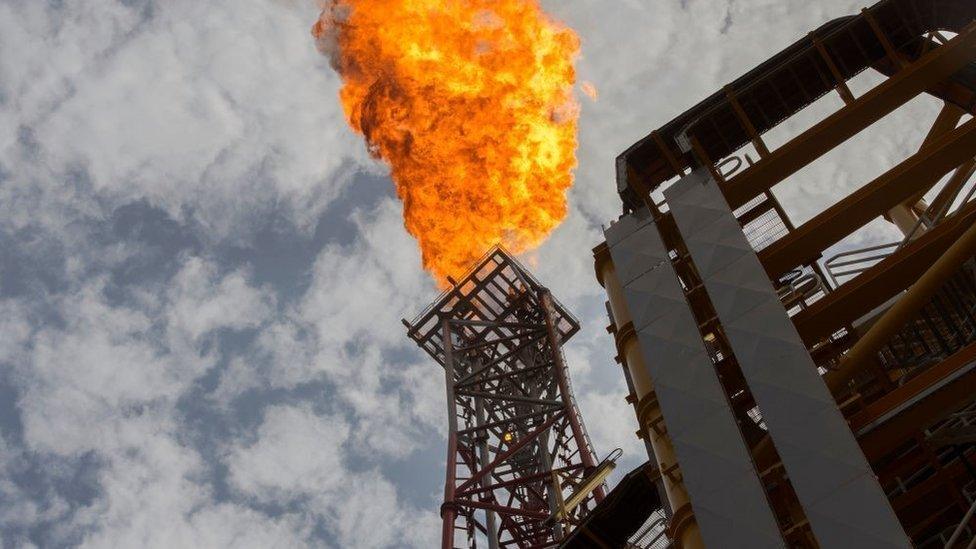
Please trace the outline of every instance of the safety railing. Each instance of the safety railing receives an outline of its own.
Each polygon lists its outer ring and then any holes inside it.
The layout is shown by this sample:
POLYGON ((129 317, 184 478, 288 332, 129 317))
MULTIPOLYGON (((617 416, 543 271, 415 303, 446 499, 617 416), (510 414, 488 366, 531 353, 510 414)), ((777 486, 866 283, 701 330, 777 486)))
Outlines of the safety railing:
POLYGON ((668 549, 672 547, 672 541, 667 537, 668 519, 663 511, 659 510, 652 514, 645 523, 628 541, 624 549, 668 549))
MULTIPOLYGON (((961 521, 946 542, 945 549, 952 549, 964 534, 965 533, 969 533, 969 524, 970 520, 976 511, 976 501, 973 501, 961 521)), ((966 536, 972 539, 966 547, 970 549, 976 545, 976 538, 971 535, 966 536)))
POLYGON ((954 430, 970 426, 976 424, 976 401, 964 409, 949 416, 944 423, 926 432, 928 438, 937 438, 954 430))
MULTIPOLYGON (((947 431, 972 424, 976 421, 976 401, 966 406, 958 412, 950 416, 938 424, 923 430, 925 437, 930 440, 947 431)), ((886 489, 886 493, 889 499, 893 499, 898 496, 906 493, 923 481, 937 472, 931 462, 914 471, 910 475, 902 477, 895 477, 891 486, 886 489)), ((959 457, 955 448, 951 446, 944 446, 935 449, 935 459, 938 463, 945 464, 959 457)), ((964 495, 972 501, 976 495, 970 487, 976 488, 976 485, 971 484, 963 488, 964 495)), ((945 542, 948 536, 944 536, 941 541, 945 542)), ((913 451, 909 448, 905 453, 913 451)))
MULTIPOLYGON (((911 230, 900 243, 899 248, 914 239, 916 234, 921 227, 931 228, 939 223, 946 215, 955 198, 954 196, 952 200, 947 200, 940 208, 937 212, 930 211, 931 207, 921 214, 911 230)), ((976 190, 976 185, 973 185, 960 203, 960 206, 968 203, 976 190)))
POLYGON ((838 287, 845 279, 852 278, 869 269, 893 253, 901 246, 901 242, 893 242, 839 253, 824 261, 823 266, 833 286, 838 287))
POLYGON ((920 215, 910 231, 899 241, 842 252, 834 255, 824 261, 823 265, 827 275, 834 287, 839 286, 842 282, 854 277, 867 270, 897 251, 913 240, 922 228, 929 229, 936 226, 949 217, 952 204, 957 203, 954 212, 959 210, 971 201, 976 193, 976 184, 972 184, 961 200, 957 200, 965 185, 959 187, 935 211, 932 204, 920 215))

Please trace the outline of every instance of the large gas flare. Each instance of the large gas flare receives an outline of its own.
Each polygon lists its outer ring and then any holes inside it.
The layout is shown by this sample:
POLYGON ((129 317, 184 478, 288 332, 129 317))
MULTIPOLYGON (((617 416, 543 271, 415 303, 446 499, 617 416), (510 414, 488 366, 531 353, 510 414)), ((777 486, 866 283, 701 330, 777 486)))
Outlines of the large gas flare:
POLYGON ((576 33, 545 15, 536 0, 332 0, 312 29, 321 50, 332 58, 333 66, 344 79, 340 97, 349 125, 364 136, 371 154, 387 161, 404 207, 406 229, 419 240, 424 265, 443 286, 448 276, 458 276, 493 245, 501 243, 516 254, 538 246, 567 214, 566 191, 572 185, 579 106, 573 97, 574 63, 580 45, 576 33))

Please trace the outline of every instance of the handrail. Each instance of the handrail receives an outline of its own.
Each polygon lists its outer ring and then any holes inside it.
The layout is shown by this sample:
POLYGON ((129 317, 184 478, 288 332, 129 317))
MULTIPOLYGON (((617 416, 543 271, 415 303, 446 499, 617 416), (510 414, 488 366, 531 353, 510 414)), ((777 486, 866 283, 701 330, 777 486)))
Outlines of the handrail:
POLYGON ((900 244, 899 242, 893 242, 839 253, 827 259, 823 264, 827 275, 836 289, 842 283, 838 280, 843 276, 856 275, 867 270, 879 261, 887 257, 897 250, 900 244), (886 253, 878 254, 851 260, 843 261, 838 261, 839 259, 856 256, 861 254, 891 249, 886 253), (856 268, 840 271, 835 271, 839 267, 849 267, 852 266, 858 266, 856 268))
POLYGON ((666 536, 667 532, 667 519, 662 517, 649 525, 640 535, 636 537, 638 543, 640 543, 642 548, 653 548, 657 542, 666 536), (648 541, 644 541, 643 537, 654 531, 657 530, 656 535, 648 541))
MULTIPOLYGON (((921 214, 913 227, 905 237, 899 242, 894 242, 842 252, 834 255, 823 262, 826 273, 835 287, 840 286, 840 277, 855 276, 867 270, 877 263, 898 251, 912 241, 916 233, 924 223, 928 229, 938 225, 949 218, 948 211, 965 185, 958 189, 954 195, 941 206, 937 212, 931 212, 932 204, 921 214), (842 261, 838 260, 866 253, 886 251, 885 252, 873 255, 842 261), (852 269, 837 271, 840 267, 853 267, 852 269)), ((971 201, 976 193, 976 184, 973 184, 953 212, 957 211, 971 201)))
POLYGON ((671 541, 668 537, 668 518, 659 510, 652 514, 648 520, 657 516, 653 521, 647 523, 636 533, 631 536, 628 541, 626 547, 633 549, 663 549, 671 547, 671 541))
MULTIPOLYGON (((929 216, 929 211, 934 204, 929 206, 919 217, 912 229, 904 238, 898 247, 900 249, 912 240, 915 234, 924 222, 926 228, 930 228, 938 224, 949 209, 962 189, 960 186, 933 216, 929 216)), ((976 189, 976 185, 974 185, 963 199, 960 205, 960 207, 968 202, 976 189)))

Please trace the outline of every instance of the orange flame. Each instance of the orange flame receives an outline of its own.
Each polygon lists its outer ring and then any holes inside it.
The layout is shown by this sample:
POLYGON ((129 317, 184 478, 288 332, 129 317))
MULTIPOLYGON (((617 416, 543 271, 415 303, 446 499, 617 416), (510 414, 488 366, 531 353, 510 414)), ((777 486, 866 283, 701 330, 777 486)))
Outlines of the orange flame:
POLYGON ((335 0, 323 12, 312 30, 321 51, 329 55, 344 81, 340 96, 349 124, 366 138, 371 154, 387 161, 404 207, 406 229, 419 240, 424 265, 443 286, 447 276, 459 276, 490 247, 500 242, 516 254, 538 246, 567 215, 566 191, 572 185, 579 106, 571 94, 575 79, 574 62, 580 43, 575 33, 546 16, 536 0, 335 0))

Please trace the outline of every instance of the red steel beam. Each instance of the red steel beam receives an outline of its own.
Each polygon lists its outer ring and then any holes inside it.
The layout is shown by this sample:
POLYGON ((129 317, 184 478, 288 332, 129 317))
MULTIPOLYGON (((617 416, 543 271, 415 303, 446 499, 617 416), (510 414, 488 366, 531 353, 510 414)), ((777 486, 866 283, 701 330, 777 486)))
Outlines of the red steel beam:
POLYGON ((583 464, 577 464, 571 466, 556 468, 546 472, 516 478, 512 480, 498 482, 498 483, 480 486, 476 486, 469 490, 462 492, 458 492, 455 496, 462 497, 472 496, 482 492, 504 488, 529 484, 543 480, 551 480, 551 473, 556 473, 571 472, 582 468, 583 464))
POLYGON ((514 516, 521 516, 539 520, 543 520, 549 517, 548 513, 515 508, 473 500, 462 500, 458 499, 457 503, 464 506, 494 511, 503 514, 514 516))
POLYGON ((463 483, 456 488, 456 492, 464 492, 503 462, 509 458, 550 428, 556 421, 562 417, 565 411, 558 411, 548 420, 523 438, 512 443, 507 451, 499 455, 490 463, 480 470, 476 472, 463 483))
MULTIPOLYGON (((597 464, 584 431, 573 401, 574 397, 568 379, 568 370, 563 360, 561 349, 562 342, 556 328, 556 321, 552 295, 547 289, 540 293, 539 299, 544 318, 550 345, 554 351, 552 358, 555 364, 555 376, 560 390, 560 394, 573 436, 577 442, 581 460, 584 466, 588 469, 595 468, 597 464)), ((594 490, 596 502, 602 501, 605 495, 602 485, 594 490)))

